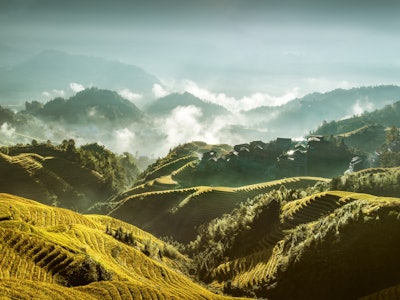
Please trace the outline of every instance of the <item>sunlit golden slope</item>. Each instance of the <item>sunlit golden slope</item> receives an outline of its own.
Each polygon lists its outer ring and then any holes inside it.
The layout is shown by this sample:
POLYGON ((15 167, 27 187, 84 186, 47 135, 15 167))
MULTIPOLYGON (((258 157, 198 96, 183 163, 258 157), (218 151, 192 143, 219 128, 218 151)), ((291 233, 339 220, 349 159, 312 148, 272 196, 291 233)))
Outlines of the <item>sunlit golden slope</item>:
POLYGON ((173 254, 173 259, 161 254, 166 245, 151 235, 131 225, 106 216, 92 215, 82 215, 68 210, 51 207, 26 199, 7 194, 0 194, 0 299, 7 299, 201 299, 218 299, 223 297, 215 295, 190 280, 178 269, 189 260, 177 252, 173 254), (113 232, 119 231, 131 233, 135 243, 129 245, 118 240, 113 236, 106 233, 107 230, 113 232), (145 255, 145 248, 150 245, 153 250, 145 255))
MULTIPOLYGON (((253 251, 242 257, 234 259, 220 265, 210 273, 215 286, 224 285, 225 291, 235 294, 251 294, 272 299, 355 299, 400 283, 400 262, 398 255, 400 248, 400 198, 379 197, 365 194, 337 191, 316 194, 312 196, 290 202, 281 208, 281 238, 277 229, 274 244, 266 243, 264 248, 260 248, 261 244, 258 240, 253 241, 253 251)), ((364 299, 397 299, 392 297, 398 290, 397 286, 389 290, 385 290, 364 299), (387 298, 383 295, 393 295, 387 298)))
POLYGON ((25 153, 14 156, 10 156, 0 153, 0 190, 15 195, 37 199, 46 204, 58 203, 64 207, 73 208, 82 212, 94 204, 89 201, 89 197, 98 198, 94 196, 105 192, 103 177, 98 173, 83 167, 76 163, 58 157, 44 156, 32 153, 25 153), (86 201, 70 201, 71 195, 77 196, 78 195, 86 201))
POLYGON ((301 188, 314 185, 317 181, 323 181, 328 182, 328 179, 317 177, 295 177, 236 188, 222 187, 200 186, 191 188, 166 190, 138 193, 138 188, 135 188, 122 194, 114 200, 116 207, 110 214, 110 216, 126 221, 150 232, 158 236, 171 236, 179 241, 187 242, 195 238, 196 234, 195 227, 231 211, 242 202, 257 195, 279 188, 283 185, 289 188, 301 188))

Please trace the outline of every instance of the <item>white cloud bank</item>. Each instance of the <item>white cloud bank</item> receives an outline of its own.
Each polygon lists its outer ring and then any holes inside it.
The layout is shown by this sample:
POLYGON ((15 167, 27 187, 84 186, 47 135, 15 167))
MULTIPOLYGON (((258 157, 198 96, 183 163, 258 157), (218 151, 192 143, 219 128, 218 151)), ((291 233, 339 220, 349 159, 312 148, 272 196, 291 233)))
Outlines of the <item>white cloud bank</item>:
POLYGON ((66 94, 64 90, 60 90, 54 89, 51 91, 46 91, 42 92, 42 95, 49 99, 51 98, 60 97, 65 97, 66 94))
POLYGON ((124 89, 119 91, 118 94, 122 97, 132 102, 132 103, 136 103, 135 102, 143 99, 143 95, 141 94, 132 92, 130 89, 126 88, 124 89))
POLYGON ((6 122, 4 122, 0 127, 0 132, 6 136, 7 137, 11 137, 15 132, 15 128, 14 128, 6 122))
POLYGON ((70 86, 69 84, 71 90, 76 93, 83 91, 85 88, 84 86, 78 83, 72 82, 74 83, 70 83, 70 86))
POLYGON ((267 93, 258 92, 238 99, 234 97, 226 95, 225 93, 214 93, 202 87, 190 80, 184 80, 180 82, 174 82, 171 84, 163 84, 165 85, 155 84, 153 87, 153 93, 156 98, 164 97, 172 93, 182 93, 187 92, 203 100, 220 105, 232 112, 236 112, 250 110, 262 106, 277 106, 282 105, 294 99, 299 96, 298 89, 294 88, 291 90, 280 96, 273 96, 267 93))

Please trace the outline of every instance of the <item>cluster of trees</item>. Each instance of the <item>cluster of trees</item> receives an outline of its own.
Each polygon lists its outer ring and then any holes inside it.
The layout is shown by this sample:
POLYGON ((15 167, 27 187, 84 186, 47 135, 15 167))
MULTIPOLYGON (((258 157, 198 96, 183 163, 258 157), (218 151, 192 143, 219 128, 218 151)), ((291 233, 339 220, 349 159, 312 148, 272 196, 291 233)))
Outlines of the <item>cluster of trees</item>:
POLYGON ((381 146, 379 157, 379 165, 382 167, 391 167, 400 166, 400 130, 396 126, 392 126, 386 135, 386 143, 381 146))
POLYGON ((253 253, 255 242, 267 236, 273 240, 276 234, 275 229, 279 227, 281 207, 287 202, 302 198, 321 190, 321 185, 317 185, 306 189, 287 189, 283 186, 279 189, 249 199, 231 212, 198 227, 198 234, 195 240, 184 247, 183 251, 193 258, 196 264, 200 279, 204 281, 210 280, 210 272, 219 265, 229 260, 253 253))
POLYGON ((133 246, 137 246, 135 245, 137 244, 135 239, 133 236, 132 232, 125 231, 122 227, 119 227, 115 230, 113 230, 108 224, 106 227, 106 234, 107 234, 124 243, 133 246))
POLYGON ((115 92, 107 90, 99 89, 94 87, 80 92, 68 99, 58 97, 44 104, 38 101, 26 102, 25 109, 22 114, 31 115, 45 119, 60 121, 65 121, 71 123, 87 123, 89 117, 92 123, 95 118, 98 123, 111 122, 111 123, 126 124, 133 121, 142 120, 143 114, 134 104, 123 98, 115 92))
POLYGON ((380 196, 397 197, 400 195, 400 168, 393 168, 391 169, 371 169, 346 175, 339 177, 333 178, 330 184, 330 190, 339 190, 348 191, 371 194, 380 196))
POLYGON ((139 171, 135 163, 135 158, 129 153, 125 151, 122 155, 118 155, 107 149, 102 145, 95 143, 88 144, 77 147, 74 139, 64 140, 60 145, 53 145, 50 140, 45 143, 40 143, 33 139, 31 144, 23 145, 19 144, 12 146, 4 147, 0 147, 0 152, 10 155, 17 155, 23 153, 35 153, 44 156, 53 156, 65 159, 76 163, 84 167, 97 172, 102 175, 108 188, 116 192, 123 190, 132 186, 137 178, 139 171))
POLYGON ((93 282, 102 281, 112 280, 113 274, 109 271, 102 265, 98 262, 93 259, 88 255, 85 255, 84 259, 83 259, 78 263, 74 263, 69 265, 65 268, 63 268, 58 272, 57 277, 57 282, 65 286, 71 287, 87 285, 93 282))

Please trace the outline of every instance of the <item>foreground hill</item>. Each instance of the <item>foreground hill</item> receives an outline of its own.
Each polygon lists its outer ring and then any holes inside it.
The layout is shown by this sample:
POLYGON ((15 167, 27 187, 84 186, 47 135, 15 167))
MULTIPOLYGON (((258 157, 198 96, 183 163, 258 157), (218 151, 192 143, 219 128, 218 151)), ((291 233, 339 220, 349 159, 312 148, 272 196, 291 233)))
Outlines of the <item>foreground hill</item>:
POLYGON ((106 216, 90 215, 81 215, 68 210, 49 207, 30 200, 6 194, 0 194, 0 248, 2 254, 0 258, 0 297, 7 299, 118 299, 223 299, 189 280, 180 270, 189 260, 174 250, 166 250, 167 245, 149 234, 131 225, 106 216), (130 237, 129 243, 125 240, 118 233, 130 237))
POLYGON ((218 287, 233 295, 244 295, 277 299, 356 299, 376 292, 380 295, 385 295, 380 290, 390 287, 389 292, 395 296, 396 287, 400 282, 399 264, 397 258, 400 245, 397 235, 400 229, 400 198, 377 196, 381 192, 380 184, 384 182, 393 187, 386 189, 383 184, 382 194, 400 193, 400 186, 397 180, 399 172, 398 168, 377 170, 373 169, 353 174, 346 187, 367 189, 375 184, 374 195, 334 190, 321 192, 315 190, 289 190, 282 188, 253 198, 231 213, 215 219, 199 228, 199 236, 186 247, 197 262, 200 277, 214 287, 218 287))

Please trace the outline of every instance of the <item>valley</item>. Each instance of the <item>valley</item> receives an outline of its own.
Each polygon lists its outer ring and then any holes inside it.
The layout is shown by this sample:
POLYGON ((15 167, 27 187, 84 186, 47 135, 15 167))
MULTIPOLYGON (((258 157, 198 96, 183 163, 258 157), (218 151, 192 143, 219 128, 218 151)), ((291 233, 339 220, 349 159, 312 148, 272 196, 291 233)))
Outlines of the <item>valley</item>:
POLYGON ((9 299, 41 298, 46 299, 234 299, 386 299, 395 299, 400 283, 400 266, 397 262, 400 207, 400 115, 397 86, 380 86, 311 94, 279 107, 265 107, 237 113, 188 93, 172 93, 139 107, 116 91, 93 87, 80 91, 68 98, 57 97, 47 102, 27 101, 24 109, 17 111, 0 106, 0 236, 0 295, 9 299), (337 109, 337 102, 350 109, 362 100, 382 108, 345 118, 350 111, 337 109), (217 143, 207 143, 190 133, 190 129, 221 135, 217 143), (216 120, 235 120, 226 122, 215 131, 216 120), (147 155, 129 152, 136 146, 147 155), (299 127, 292 130, 296 123, 306 126, 308 132, 299 127), (302 134, 302 138, 294 138, 295 134, 302 134), (156 158, 154 153, 165 153, 156 158))

